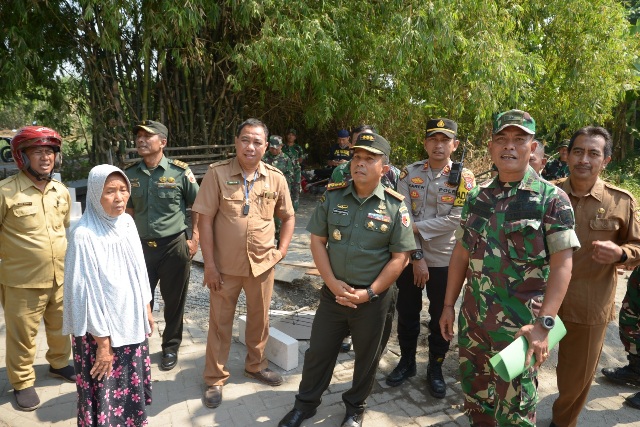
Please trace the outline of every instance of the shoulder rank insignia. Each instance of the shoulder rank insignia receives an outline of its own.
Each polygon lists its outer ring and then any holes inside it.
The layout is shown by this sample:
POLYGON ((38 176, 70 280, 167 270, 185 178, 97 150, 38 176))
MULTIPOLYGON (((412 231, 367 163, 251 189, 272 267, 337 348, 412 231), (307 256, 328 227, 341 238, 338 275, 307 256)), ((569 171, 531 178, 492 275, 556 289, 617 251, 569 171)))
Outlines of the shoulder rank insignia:
POLYGON ((336 182, 332 183, 329 183, 327 186, 327 191, 329 191, 347 187, 350 184, 347 182, 336 182))
POLYGON ((402 170, 399 176, 399 180, 401 180, 407 176, 408 175, 408 171, 406 165, 402 170))
POLYGON ((404 196, 394 190, 387 187, 385 187, 384 191, 393 197, 401 201, 404 200, 404 196))
POLYGON ((189 168, 189 165, 185 162, 179 160, 173 159, 171 159, 170 162, 175 165, 185 170, 189 168))

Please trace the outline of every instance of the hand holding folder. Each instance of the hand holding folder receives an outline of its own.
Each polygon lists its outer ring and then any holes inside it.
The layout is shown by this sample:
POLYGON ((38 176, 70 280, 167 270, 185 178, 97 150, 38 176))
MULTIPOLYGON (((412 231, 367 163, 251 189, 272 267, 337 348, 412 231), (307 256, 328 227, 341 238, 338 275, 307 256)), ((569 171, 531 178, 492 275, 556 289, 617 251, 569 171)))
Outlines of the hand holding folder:
MULTIPOLYGON (((528 349, 528 340, 523 336, 522 335, 499 353, 494 356, 490 359, 490 363, 493 368, 504 381, 510 381, 523 373, 525 369, 526 354, 528 349)), ((555 347, 558 343, 566 334, 566 329, 560 318, 556 316, 555 321, 555 325, 548 334, 548 344, 549 350, 555 347)), ((535 354, 531 359, 531 363, 527 369, 535 364, 535 354)))

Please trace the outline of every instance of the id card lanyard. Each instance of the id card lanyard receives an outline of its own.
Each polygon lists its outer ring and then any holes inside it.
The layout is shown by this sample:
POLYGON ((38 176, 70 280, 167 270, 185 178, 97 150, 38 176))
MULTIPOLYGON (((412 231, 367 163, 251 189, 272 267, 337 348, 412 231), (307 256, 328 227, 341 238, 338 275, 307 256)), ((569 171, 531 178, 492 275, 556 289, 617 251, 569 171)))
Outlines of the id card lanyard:
POLYGON ((243 172, 244 185, 245 193, 245 202, 243 208, 243 212, 242 210, 243 215, 248 215, 250 206, 250 203, 249 194, 254 185, 256 180, 257 180, 258 175, 258 171, 256 170, 254 174, 254 178, 250 185, 251 186, 248 186, 246 177, 243 172))

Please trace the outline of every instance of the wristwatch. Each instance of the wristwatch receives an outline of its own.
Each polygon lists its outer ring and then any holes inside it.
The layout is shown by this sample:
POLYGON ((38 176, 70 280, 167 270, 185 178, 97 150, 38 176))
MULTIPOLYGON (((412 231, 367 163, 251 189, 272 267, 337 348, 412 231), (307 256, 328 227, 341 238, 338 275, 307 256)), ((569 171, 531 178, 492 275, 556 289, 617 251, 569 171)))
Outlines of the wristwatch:
POLYGON ((410 254, 410 259, 413 261, 417 261, 423 259, 424 255, 422 250, 418 250, 416 251, 415 251, 410 254))
POLYGON ((624 250, 619 261, 617 262, 621 264, 627 261, 628 257, 628 256, 624 250))
POLYGON ((370 288, 372 287, 367 287, 366 290, 368 294, 369 298, 369 302, 375 302, 379 299, 379 295, 375 294, 375 292, 370 288))
POLYGON ((536 322, 540 322, 543 327, 548 330, 552 330, 555 325, 555 321, 554 317, 550 316, 540 316, 535 319, 536 322))

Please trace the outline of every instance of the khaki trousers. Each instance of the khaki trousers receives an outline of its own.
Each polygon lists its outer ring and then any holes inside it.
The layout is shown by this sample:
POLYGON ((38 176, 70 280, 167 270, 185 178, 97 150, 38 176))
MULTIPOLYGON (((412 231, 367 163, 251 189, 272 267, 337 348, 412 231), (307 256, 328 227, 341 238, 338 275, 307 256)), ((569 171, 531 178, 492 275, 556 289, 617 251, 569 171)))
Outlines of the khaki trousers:
POLYGON ((274 281, 274 270, 273 268, 258 276, 241 277, 222 274, 223 285, 221 291, 210 291, 209 327, 206 350, 204 377, 204 381, 207 386, 218 385, 224 385, 230 375, 226 367, 229 356, 232 334, 233 323, 238 297, 241 290, 245 291, 247 310, 247 319, 245 337, 247 352, 245 363, 245 369, 250 372, 257 372, 267 367, 268 363, 264 353, 269 335, 269 320, 268 316, 274 281))
POLYGON ((71 343, 69 335, 62 335, 63 311, 63 286, 54 283, 52 288, 16 288, 0 284, 0 302, 4 310, 6 330, 6 362, 8 378, 15 390, 21 390, 34 385, 36 376, 33 368, 36 352, 36 345, 35 340, 40 322, 44 320, 48 349, 45 356, 50 365, 55 369, 60 369, 68 365, 71 352, 71 343))
POLYGON ((553 422, 559 427, 573 427, 577 425, 579 415, 585 405, 602 349, 607 326, 607 324, 597 325, 586 325, 564 321, 567 332, 566 336, 560 341, 559 348, 557 372, 557 384, 559 395, 553 405, 553 422))

